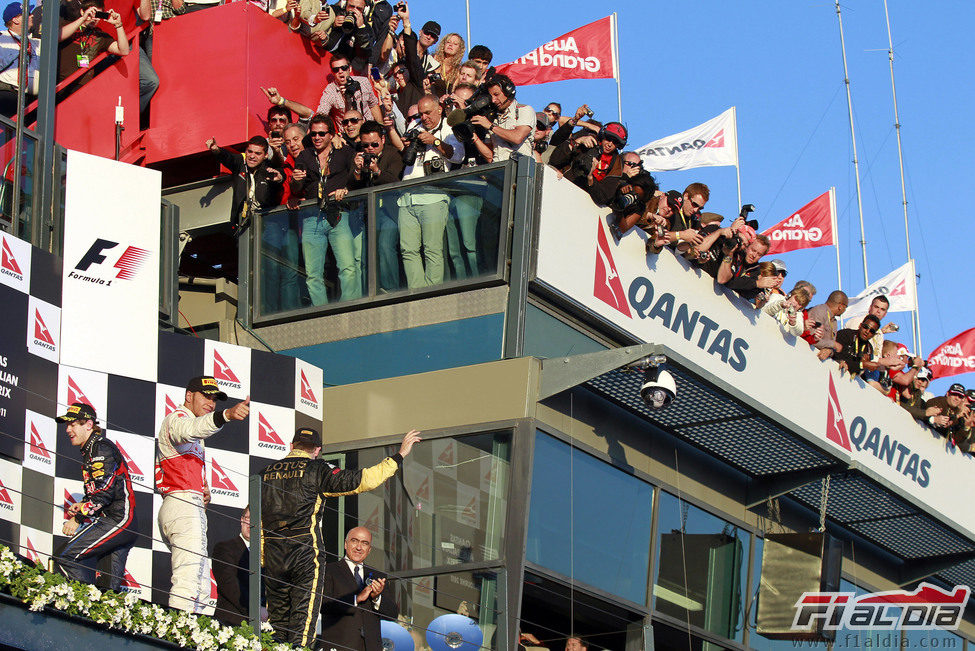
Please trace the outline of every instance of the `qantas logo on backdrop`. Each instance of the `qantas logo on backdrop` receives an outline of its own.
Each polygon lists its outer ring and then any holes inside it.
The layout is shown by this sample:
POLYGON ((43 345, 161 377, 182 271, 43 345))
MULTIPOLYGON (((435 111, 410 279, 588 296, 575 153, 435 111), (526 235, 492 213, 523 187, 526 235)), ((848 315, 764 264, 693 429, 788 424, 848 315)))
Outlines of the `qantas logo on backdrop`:
POLYGON ((265 448, 279 448, 283 450, 286 447, 283 441, 275 430, 268 422, 263 413, 258 413, 258 447, 265 448))
POLYGON ((20 281, 24 280, 23 272, 7 242, 6 238, 2 238, 2 259, 0 259, 0 272, 13 277, 20 281))
POLYGON ((242 385, 239 379, 233 371, 230 366, 222 357, 217 350, 213 350, 214 363, 213 374, 214 378, 220 381, 239 389, 242 385))
POLYGON ((116 440, 116 444, 124 460, 129 471, 131 480, 136 481, 144 481, 145 477, 144 473, 122 446, 116 440))
POLYGON ((30 455, 36 460, 50 463, 51 458, 42 438, 33 422, 30 422, 30 455))
POLYGON ((618 311, 628 318, 632 318, 619 275, 609 247, 608 241, 601 221, 597 226, 597 238, 594 289, 594 296, 618 311))
POLYGON ((212 468, 211 475, 211 490, 216 493, 236 497, 240 494, 239 490, 215 459, 211 461, 212 468))
POLYGON ((720 129, 715 135, 703 147, 724 148, 724 129, 720 129))
POLYGON ((141 586, 127 569, 125 571, 122 583, 122 590, 127 592, 131 590, 136 591, 141 590, 141 586))
POLYGON ((13 502, 6 487, 0 481, 0 508, 4 508, 8 510, 13 510, 14 506, 13 502))
POLYGON ((69 374, 67 383, 68 387, 68 395, 67 400, 68 404, 72 404, 78 402, 94 407, 92 403, 78 386, 74 380, 69 374))
POLYGON ((151 251, 135 246, 128 246, 114 264, 113 268, 119 270, 113 275, 109 272, 101 271, 100 267, 108 257, 102 252, 116 248, 120 243, 104 239, 97 238, 68 275, 72 278, 97 285, 110 286, 114 280, 130 280, 134 278, 151 255, 151 251))
POLYGON ((840 407, 832 374, 829 374, 829 381, 827 401, 827 411, 826 434, 827 438, 846 450, 851 452, 851 447, 848 433, 844 418, 840 407))
POLYGON ((169 395, 165 396, 164 416, 167 416, 178 409, 177 405, 175 403, 169 395))
POLYGON ((314 393, 312 388, 303 371, 304 370, 299 370, 300 376, 300 400, 309 407, 318 408, 318 400, 314 393))
POLYGON ((56 345, 52 337, 48 328, 42 318, 39 311, 35 307, 34 334, 34 343, 38 345, 53 351, 56 350, 56 345))
POLYGON ((78 501, 67 488, 64 491, 64 502, 63 506, 64 514, 64 519, 66 520, 70 518, 68 511, 69 507, 74 504, 78 501))
POLYGON ((25 555, 32 563, 37 564, 41 562, 41 558, 32 542, 28 536, 26 543, 26 548, 25 555))

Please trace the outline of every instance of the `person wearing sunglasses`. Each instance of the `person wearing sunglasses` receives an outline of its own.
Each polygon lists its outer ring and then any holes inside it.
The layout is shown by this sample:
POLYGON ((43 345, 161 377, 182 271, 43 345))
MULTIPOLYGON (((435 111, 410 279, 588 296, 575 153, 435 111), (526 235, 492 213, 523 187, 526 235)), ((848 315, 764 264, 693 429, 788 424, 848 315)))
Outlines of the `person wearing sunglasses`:
POLYGON ((852 377, 860 373, 864 364, 871 362, 872 350, 870 343, 871 338, 880 328, 880 321, 872 315, 866 315, 856 329, 846 328, 839 331, 836 336, 836 340, 843 348, 834 354, 833 358, 839 365, 841 370, 846 370, 852 377))
POLYGON ((341 119, 340 122, 344 144, 348 144, 354 148, 359 140, 360 130, 364 120, 362 113, 353 109, 346 112, 341 119))
POLYGON ((334 54, 330 62, 331 79, 324 89, 317 109, 313 110, 309 107, 293 99, 287 99, 274 87, 260 87, 270 103, 280 106, 286 107, 302 118, 309 118, 317 114, 327 115, 332 119, 336 132, 341 126, 341 120, 348 110, 358 110, 362 116, 369 114, 377 121, 382 121, 382 116, 376 95, 372 91, 372 83, 367 77, 352 76, 350 60, 344 55, 334 54))
POLYGON ((656 181, 652 175, 643 169, 643 162, 639 155, 633 151, 623 153, 621 157, 622 166, 619 174, 608 176, 591 187, 590 194, 595 202, 600 205, 609 205, 613 211, 613 222, 609 228, 617 240, 632 227, 642 220, 647 208, 647 203, 654 195, 658 188, 656 181))
POLYGON ((602 181, 608 177, 617 177, 623 174, 623 160, 619 152, 626 145, 628 133, 624 125, 618 122, 609 122, 601 127, 596 134, 585 128, 558 146, 550 159, 551 165, 562 171, 565 178, 589 192, 598 203, 599 189, 594 196, 592 191, 602 181))

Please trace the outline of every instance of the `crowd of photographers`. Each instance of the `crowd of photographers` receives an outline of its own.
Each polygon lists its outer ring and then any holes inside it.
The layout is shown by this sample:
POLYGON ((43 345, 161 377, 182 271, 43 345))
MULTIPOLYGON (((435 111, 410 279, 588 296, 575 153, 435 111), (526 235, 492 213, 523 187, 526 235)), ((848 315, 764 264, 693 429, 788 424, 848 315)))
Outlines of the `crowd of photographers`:
MULTIPOLYGON (((931 376, 922 359, 884 336, 897 328, 882 323, 890 303, 884 296, 875 297, 868 313, 855 328, 837 329, 849 299, 841 290, 830 293, 824 303, 809 307, 817 288, 802 279, 786 292, 787 267, 782 260, 763 260, 770 247, 747 203, 728 225, 720 214, 703 211, 711 195, 704 183, 692 183, 682 191, 662 191, 636 152, 626 151, 628 132, 623 123, 597 121, 586 104, 567 117, 555 101, 539 112, 517 101, 515 84, 491 68, 492 52, 478 44, 463 62, 464 41, 457 33, 441 38, 441 25, 428 20, 416 34, 406 2, 347 0, 332 6, 290 0, 279 18, 330 55, 330 78, 315 109, 288 98, 286 88, 261 88, 271 104, 267 117, 267 138, 252 138, 243 157, 232 155, 209 140, 207 144, 234 173, 233 228, 245 228, 254 211, 285 204, 293 211, 278 211, 264 220, 260 239, 276 263, 265 266, 265 309, 284 310, 300 307, 299 259, 311 304, 360 298, 364 292, 363 241, 365 218, 363 204, 343 201, 348 191, 427 176, 524 155, 555 168, 559 175, 588 192, 595 204, 611 208, 610 231, 618 241, 636 228, 645 231, 648 256, 666 248, 776 321, 783 331, 808 342, 821 361, 832 359, 849 377, 859 377, 967 452, 975 443, 975 391, 953 384, 946 396, 934 397, 925 391, 931 376), (330 248, 337 270, 337 286, 329 292, 323 267, 330 248)), ((477 225, 482 213, 483 192, 448 193, 437 184, 415 186, 377 202, 377 262, 380 291, 399 289, 401 270, 410 289, 442 284, 448 272, 458 279, 479 273, 477 225)))

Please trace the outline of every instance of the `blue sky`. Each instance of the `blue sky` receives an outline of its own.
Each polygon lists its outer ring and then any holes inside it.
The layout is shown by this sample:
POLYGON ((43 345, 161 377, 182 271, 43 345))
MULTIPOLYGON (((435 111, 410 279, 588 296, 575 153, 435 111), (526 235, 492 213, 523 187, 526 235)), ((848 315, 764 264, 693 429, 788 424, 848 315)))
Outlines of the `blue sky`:
MULTIPOLYGON (((836 12, 831 0, 771 2, 712 0, 661 3, 632 0, 609 3, 583 2, 521 3, 471 1, 471 41, 491 47, 495 64, 508 62, 543 43, 614 11, 618 13, 623 114, 633 148, 701 123, 733 105, 737 107, 742 201, 755 204, 761 228, 770 227, 833 185, 836 189, 843 289, 853 296, 864 288, 851 141, 836 12)), ((911 249, 918 271, 922 354, 975 324, 975 313, 966 287, 972 276, 975 224, 969 208, 975 204, 966 120, 975 102, 968 43, 975 20, 975 2, 941 0, 927 3, 888 0, 906 177, 911 249)), ((906 261, 906 244, 887 49, 888 41, 882 0, 841 4, 853 101, 870 281, 875 281, 906 261)), ((560 82, 520 88, 517 99, 539 110, 549 101, 559 101, 567 114, 584 102, 594 108, 597 119, 617 119, 616 83, 610 80, 560 82)), ((683 189, 688 182, 703 181, 712 188, 708 209, 732 218, 738 212, 734 167, 656 173, 663 189, 683 189)), ((835 252, 831 246, 781 255, 790 268, 787 284, 805 278, 818 286, 817 303, 837 286, 835 252)), ((412 0, 409 7, 416 26, 435 18, 447 32, 466 34, 465 3, 412 0)), ((894 338, 910 345, 910 314, 889 315, 902 329, 894 338)), ((931 390, 942 393, 953 379, 935 380, 931 390)), ((955 376, 956 380, 975 387, 975 374, 955 376)))

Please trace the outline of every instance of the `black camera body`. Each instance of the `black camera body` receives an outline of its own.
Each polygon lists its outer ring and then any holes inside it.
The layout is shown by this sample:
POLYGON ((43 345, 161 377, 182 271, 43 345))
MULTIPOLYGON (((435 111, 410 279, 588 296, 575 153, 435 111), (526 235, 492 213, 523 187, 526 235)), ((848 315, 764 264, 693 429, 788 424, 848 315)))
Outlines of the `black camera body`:
POLYGON ((402 1, 396 3, 394 7, 395 12, 397 13, 401 12, 406 11, 407 7, 407 3, 402 1))
POLYGON ((402 157, 405 165, 410 166, 414 165, 420 150, 423 146, 418 137, 421 132, 419 128, 414 128, 403 135, 403 139, 410 142, 404 149, 402 153, 402 157))
POLYGON ((346 97, 352 97, 362 89, 361 84, 357 81, 350 75, 343 89, 343 92, 346 97))
POLYGON ((444 158, 437 156, 423 162, 424 175, 428 176, 434 174, 443 173, 447 171, 447 162, 444 158))
POLYGON ((487 136, 487 131, 482 127, 474 125, 470 122, 471 118, 477 115, 482 115, 492 121, 497 118, 497 109, 493 103, 487 90, 482 85, 470 98, 463 109, 458 108, 448 112, 446 121, 453 131, 458 140, 466 144, 472 142, 475 133, 482 139, 487 136))

